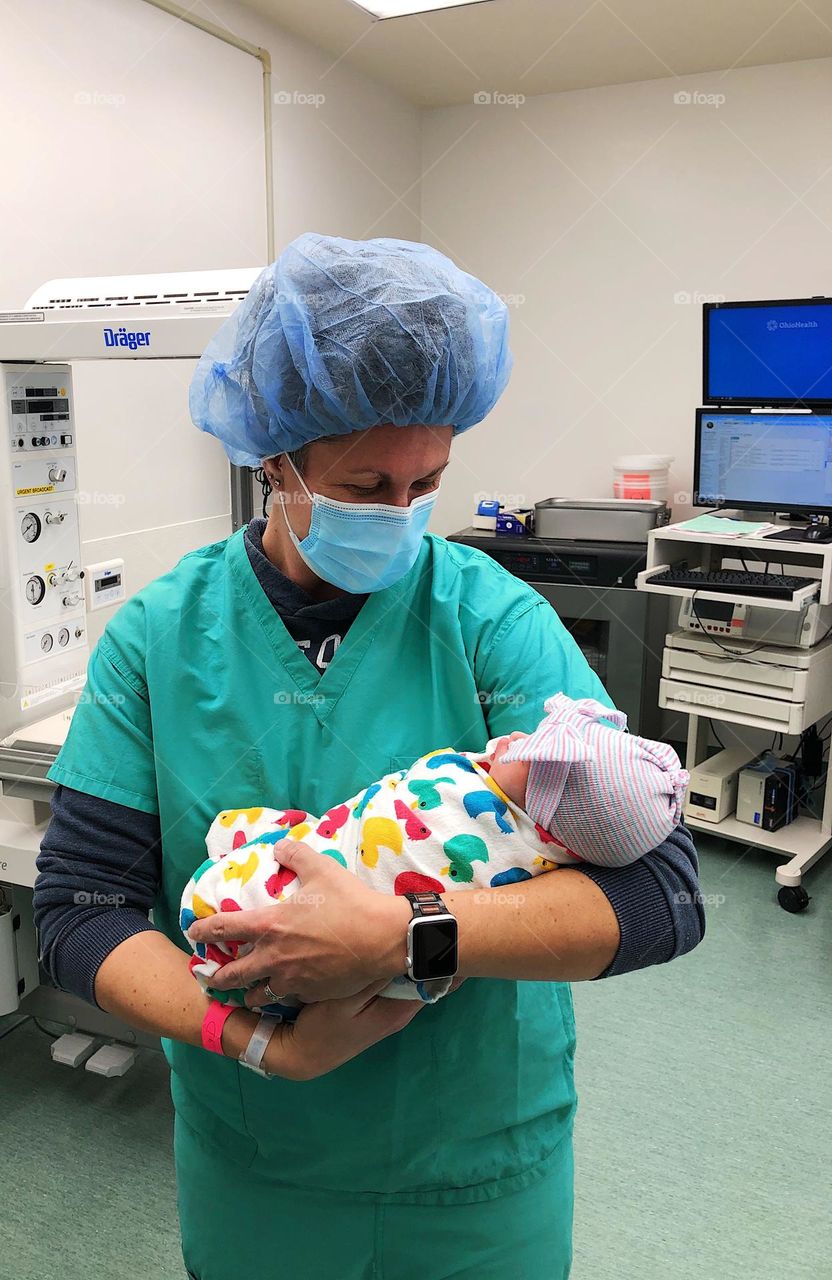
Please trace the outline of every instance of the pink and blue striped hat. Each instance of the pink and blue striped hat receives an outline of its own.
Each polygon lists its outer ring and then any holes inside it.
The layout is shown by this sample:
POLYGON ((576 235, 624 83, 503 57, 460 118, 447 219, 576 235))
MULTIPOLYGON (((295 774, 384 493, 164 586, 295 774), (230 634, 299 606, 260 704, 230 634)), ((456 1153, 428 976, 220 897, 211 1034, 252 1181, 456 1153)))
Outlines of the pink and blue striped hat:
POLYGON ((618 865, 643 855, 661 844, 681 821, 684 796, 690 776, 669 744, 626 733, 627 716, 592 699, 574 700, 559 692, 545 702, 546 717, 531 734, 510 744, 502 761, 531 761, 524 805, 530 817, 576 855, 601 865, 618 865))

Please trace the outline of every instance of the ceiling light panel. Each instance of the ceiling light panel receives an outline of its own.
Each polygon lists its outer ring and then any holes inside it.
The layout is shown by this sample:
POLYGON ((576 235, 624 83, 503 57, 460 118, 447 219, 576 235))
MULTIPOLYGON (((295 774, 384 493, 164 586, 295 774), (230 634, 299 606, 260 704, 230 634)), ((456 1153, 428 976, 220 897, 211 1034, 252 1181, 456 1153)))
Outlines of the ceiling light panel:
POLYGON ((351 0, 352 3, 372 16, 377 21, 452 8, 465 7, 493 2, 493 0, 351 0))

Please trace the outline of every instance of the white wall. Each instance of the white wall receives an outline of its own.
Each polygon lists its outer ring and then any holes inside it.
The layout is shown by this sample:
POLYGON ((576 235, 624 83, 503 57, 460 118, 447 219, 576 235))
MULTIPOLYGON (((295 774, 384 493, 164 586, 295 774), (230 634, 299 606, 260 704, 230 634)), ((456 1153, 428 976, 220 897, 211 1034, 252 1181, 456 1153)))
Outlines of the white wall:
MULTIPOLYGON (((2 108, 0 210, 0 305, 19 305, 42 280, 61 275, 78 276, 257 264, 266 260, 260 62, 136 0, 6 0, 0 19, 0 104, 2 108)), ((418 236, 419 110, 244 8, 229 2, 193 8, 272 53, 275 91, 325 97, 323 105, 274 104, 277 249, 303 230, 316 229, 356 237, 375 234, 418 236)))
MULTIPOLYGON (((46 279, 266 264, 266 235, 261 64, 257 60, 137 0, 7 0, 0 16, 0 174, 0 308, 16 308, 46 279)), ((359 237, 383 234, 419 238, 420 119, 417 109, 237 4, 212 4, 201 9, 205 16, 270 51, 273 59, 276 249, 306 229, 359 237)), ((125 555, 131 592, 166 569, 184 552, 230 531, 227 464, 219 444, 191 427, 186 406, 191 364, 161 362, 149 369, 76 366, 80 488, 106 500, 86 503, 81 511, 85 561, 125 555)), ((90 618, 93 641, 111 611, 105 610, 90 618)))
POLYGON ((520 107, 490 104, 435 110, 425 114, 422 194, 423 236, 512 299, 512 344, 517 363, 508 392, 488 422, 457 441, 458 464, 444 482, 435 524, 442 533, 469 523, 475 491, 499 491, 530 503, 550 495, 599 496, 611 494, 612 459, 625 452, 673 453, 672 489, 683 494, 691 489, 694 410, 701 398, 701 306, 675 297, 716 294, 731 298, 798 297, 832 291, 832 61, 821 60, 531 98, 520 107), (674 102, 674 94, 694 93, 723 96, 721 104, 674 102))
MULTIPOLYGON (((0 309, 18 308, 38 285, 51 278, 258 265, 266 262, 261 66, 258 61, 136 0, 4 0, 0 22, 0 309)), ((217 442, 193 429, 186 410, 190 362, 161 362, 150 366, 77 365, 75 376, 80 487, 89 498, 80 511, 84 563, 123 555, 130 593, 169 568, 184 552, 230 532, 227 461, 217 442)), ((213 0, 196 11, 271 51, 276 100, 273 104, 276 250, 305 229, 359 238, 381 234, 419 239, 420 118, 418 109, 242 7, 213 0)), ((112 610, 90 614, 90 637, 94 642, 112 610)), ((13 816, 12 801, 0 798, 0 816, 13 816)))

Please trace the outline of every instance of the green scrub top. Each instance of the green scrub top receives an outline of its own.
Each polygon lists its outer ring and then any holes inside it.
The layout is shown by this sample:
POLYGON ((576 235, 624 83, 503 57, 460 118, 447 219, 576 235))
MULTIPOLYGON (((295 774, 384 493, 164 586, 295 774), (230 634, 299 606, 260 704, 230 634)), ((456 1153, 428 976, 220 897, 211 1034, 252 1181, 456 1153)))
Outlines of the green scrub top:
MULTIPOLYGON (((154 909, 154 923, 188 955, 178 924, 180 893, 205 854, 205 835, 218 810, 266 805, 323 812, 377 778, 440 746, 479 751, 491 737, 537 725, 545 698, 556 693, 610 700, 549 603, 481 552, 428 534, 413 569, 398 583, 369 597, 322 676, 293 641, 256 579, 240 532, 192 553, 120 607, 90 658, 87 686, 49 779, 69 787, 159 816, 162 836, 162 879, 154 909)), ((424 1008, 410 1025, 331 1073, 311 1082, 265 1079, 229 1060, 181 1042, 165 1040, 175 1108, 192 1128, 243 1166, 288 1186, 410 1204, 484 1201, 543 1179, 571 1135, 576 1099, 573 1078, 575 1031, 568 984, 472 979, 438 1005, 424 1008)))

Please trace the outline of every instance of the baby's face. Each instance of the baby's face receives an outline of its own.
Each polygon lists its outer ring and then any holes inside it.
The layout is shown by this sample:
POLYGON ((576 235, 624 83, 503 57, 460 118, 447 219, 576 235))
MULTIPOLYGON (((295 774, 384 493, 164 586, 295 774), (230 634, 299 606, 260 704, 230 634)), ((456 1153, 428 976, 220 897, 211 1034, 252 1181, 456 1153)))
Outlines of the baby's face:
POLYGON ((521 807, 525 807, 525 795, 530 766, 530 762, 517 761, 504 763, 502 759, 510 744, 529 735, 515 731, 510 735, 500 738, 495 747, 490 776, 512 801, 521 807))

